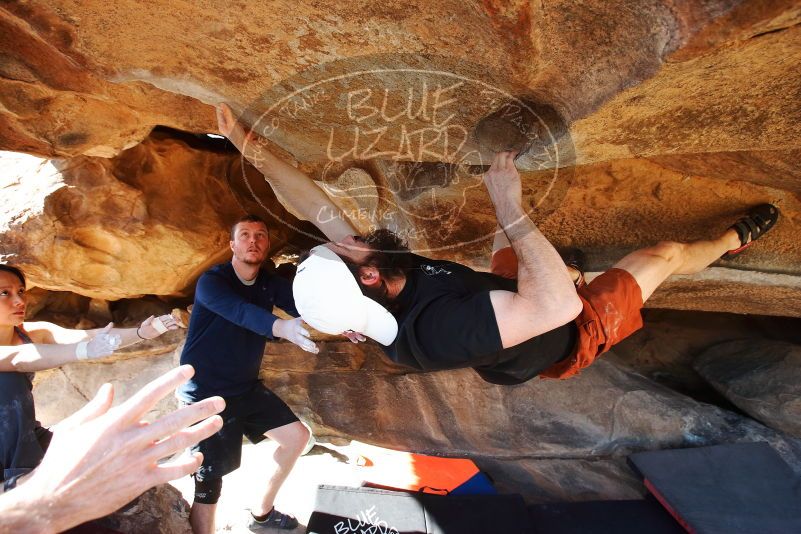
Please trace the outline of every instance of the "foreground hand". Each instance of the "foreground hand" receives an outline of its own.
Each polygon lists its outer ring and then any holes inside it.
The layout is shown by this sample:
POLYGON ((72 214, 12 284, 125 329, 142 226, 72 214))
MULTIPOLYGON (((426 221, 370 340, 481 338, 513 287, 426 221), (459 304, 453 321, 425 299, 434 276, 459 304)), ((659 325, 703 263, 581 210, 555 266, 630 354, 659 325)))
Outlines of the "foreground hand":
POLYGON ((287 340, 295 344, 304 350, 316 354, 320 351, 316 344, 310 338, 310 334, 303 326, 301 317, 289 320, 277 319, 273 324, 273 335, 287 340))
POLYGON ((225 403, 220 397, 212 397, 172 412, 151 423, 143 423, 142 418, 163 398, 194 375, 192 366, 183 366, 172 370, 151 382, 118 407, 110 408, 113 398, 113 387, 109 384, 103 385, 94 399, 83 408, 61 423, 40 466, 12 492, 19 492, 17 496, 27 501, 35 500, 43 505, 37 510, 57 532, 113 512, 150 488, 195 472, 202 462, 202 455, 197 454, 158 464, 159 460, 170 456, 212 435, 222 427, 221 417, 212 415, 221 412, 225 403))
POLYGON ((107 326, 86 343, 86 358, 93 359, 102 358, 110 355, 121 345, 121 336, 109 333, 114 324, 110 322, 107 326))
POLYGON ((522 188, 520 175, 513 160, 517 156, 517 152, 507 151, 497 153, 489 169, 484 175, 484 182, 491 198, 496 205, 498 200, 502 198, 513 203, 516 206, 522 206, 522 188))
POLYGON ((344 331, 343 335, 349 339, 353 343, 357 344, 361 342, 365 342, 367 339, 362 333, 356 332, 352 330, 344 331))
POLYGON ((140 337, 147 339, 153 339, 170 330, 177 330, 179 327, 174 317, 170 314, 166 314, 158 317, 150 316, 142 322, 137 331, 140 337))

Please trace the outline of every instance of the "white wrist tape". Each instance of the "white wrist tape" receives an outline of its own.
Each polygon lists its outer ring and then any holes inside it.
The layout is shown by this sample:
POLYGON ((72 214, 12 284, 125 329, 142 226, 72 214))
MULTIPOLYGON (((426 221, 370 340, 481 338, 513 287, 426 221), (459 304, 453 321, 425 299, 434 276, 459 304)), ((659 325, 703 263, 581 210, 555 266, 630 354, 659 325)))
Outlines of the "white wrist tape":
POLYGON ((151 326, 160 334, 162 334, 168 331, 168 328, 167 328, 159 317, 155 317, 151 322, 151 326))
POLYGON ((88 341, 82 341, 77 344, 75 351, 76 356, 78 360, 83 360, 88 359, 88 351, 87 353, 88 341))

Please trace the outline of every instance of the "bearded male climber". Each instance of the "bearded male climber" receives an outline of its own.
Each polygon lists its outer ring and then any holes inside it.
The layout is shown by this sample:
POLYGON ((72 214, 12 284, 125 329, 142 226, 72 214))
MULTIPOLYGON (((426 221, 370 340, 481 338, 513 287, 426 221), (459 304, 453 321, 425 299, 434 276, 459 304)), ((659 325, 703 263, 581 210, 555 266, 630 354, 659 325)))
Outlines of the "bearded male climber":
POLYGON ((642 326, 641 311, 643 304, 670 275, 698 273, 722 256, 735 256, 771 229, 779 218, 779 209, 770 204, 759 205, 716 238, 685 243, 667 241, 632 252, 589 283, 575 284, 562 258, 522 208, 522 187, 513 152, 498 152, 483 178, 504 235, 495 240, 490 273, 478 272, 454 262, 431 259, 412 253, 398 235, 384 228, 361 237, 351 222, 312 179, 265 148, 234 117, 230 108, 223 104, 218 107, 219 129, 266 178, 276 193, 297 214, 313 223, 331 241, 311 249, 308 257, 299 264, 293 286, 296 308, 308 325, 326 333, 347 335, 354 343, 368 337, 380 342, 391 360, 422 372, 471 367, 486 381, 499 384, 520 384, 536 376, 561 379, 571 377, 642 326))

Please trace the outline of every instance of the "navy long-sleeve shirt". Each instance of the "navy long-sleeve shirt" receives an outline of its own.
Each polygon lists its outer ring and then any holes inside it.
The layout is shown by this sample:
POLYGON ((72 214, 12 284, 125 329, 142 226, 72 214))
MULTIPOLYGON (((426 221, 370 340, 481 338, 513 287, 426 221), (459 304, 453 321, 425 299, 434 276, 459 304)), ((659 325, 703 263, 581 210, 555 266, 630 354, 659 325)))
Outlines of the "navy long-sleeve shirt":
POLYGON ((273 307, 277 306, 294 317, 299 316, 294 304, 290 282, 260 270, 254 284, 246 285, 240 281, 230 262, 213 267, 199 278, 186 341, 180 360, 181 364, 192 364, 196 370, 193 378, 178 390, 178 397, 187 402, 195 402, 211 396, 218 395, 226 397, 244 394, 251 389, 257 380, 267 338, 273 340, 272 327, 277 317, 272 313, 273 307))

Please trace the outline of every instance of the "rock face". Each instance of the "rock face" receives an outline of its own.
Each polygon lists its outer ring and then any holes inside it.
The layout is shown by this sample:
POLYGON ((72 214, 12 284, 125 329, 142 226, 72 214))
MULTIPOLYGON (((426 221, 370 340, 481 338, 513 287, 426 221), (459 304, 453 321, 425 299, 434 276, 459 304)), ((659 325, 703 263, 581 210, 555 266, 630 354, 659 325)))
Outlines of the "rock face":
POLYGON ((285 343, 270 344, 262 369, 265 382, 311 424, 318 439, 350 438, 400 450, 473 457, 498 470, 498 477, 515 487, 516 491, 545 500, 592 498, 632 498, 642 489, 622 462, 626 455, 639 450, 688 447, 740 441, 767 441, 801 474, 801 440, 790 438, 739 415, 685 397, 603 359, 576 377, 565 381, 534 380, 519 386, 495 386, 484 382, 471 370, 405 375, 377 355, 375 347, 359 350, 348 343, 328 343, 316 358, 304 357, 299 349, 285 343), (561 469, 577 473, 576 477, 555 475, 561 469))
MULTIPOLYGON (((174 359, 174 352, 184 337, 184 331, 177 331, 164 334, 155 340, 143 342, 120 351, 112 357, 100 361, 75 363, 58 368, 37 373, 33 389, 37 419, 45 426, 56 424, 82 407, 94 397, 101 385, 109 381, 115 388, 115 404, 123 402, 149 382, 176 366, 174 359)), ((160 401, 146 416, 146 420, 152 420, 176 408, 176 398, 169 396, 160 401)))
POLYGON ((417 2, 389 5, 275 2, 269 8, 247 0, 222 20, 200 5, 124 1, 109 5, 57 0, 42 4, 9 4, 0 14, 1 148, 54 158, 52 171, 28 166, 12 175, 27 177, 22 187, 30 197, 52 194, 58 198, 39 228, 17 207, 8 216, 26 235, 4 234, 3 252, 31 269, 35 285, 104 299, 183 293, 200 271, 225 253, 221 224, 237 209, 225 189, 232 189, 242 207, 274 214, 282 238, 293 236, 299 249, 314 242, 315 232, 286 214, 260 176, 218 153, 180 152, 166 140, 146 139, 156 124, 198 133, 215 129, 211 104, 226 100, 283 155, 311 173, 363 229, 383 225, 399 231, 419 252, 486 267, 496 221, 479 176, 493 149, 519 147, 527 206, 545 234, 557 244, 583 247, 594 271, 607 268, 627 252, 662 239, 695 239, 713 236, 731 224, 749 204, 777 202, 786 216, 769 237, 724 267, 753 274, 723 270, 679 281, 654 295, 653 307, 799 316, 801 248, 798 243, 801 140, 796 133, 801 114, 796 96, 801 88, 801 11, 796 2, 655 2, 635 8, 625 3, 591 2, 578 8, 571 2, 417 2), (165 262, 162 273, 153 272, 153 256, 165 262), (186 225, 186 208, 192 208, 192 227, 186 225), (118 156, 111 162, 86 156, 118 156))
POLYGON ((167 484, 150 489, 121 510, 96 521, 98 525, 126 534, 152 533, 169 534, 191 534, 192 530, 189 521, 189 505, 183 498, 179 491, 167 484))
MULTIPOLYGON (((210 130, 213 124, 213 111, 192 98, 163 92, 143 83, 117 85, 89 69, 85 58, 76 49, 76 29, 51 9, 16 3, 0 15, 0 47, 3 51, 3 60, 0 69, 0 91, 6 113, 0 114, 2 148, 49 157, 65 157, 81 155, 109 157, 142 141, 157 124, 188 130, 210 130)), ((68 15, 74 24, 76 19, 68 15)))
MULTIPOLYGON (((182 141, 156 134, 113 159, 85 157, 49 161, 30 156, 5 154, 2 159, 5 171, 0 179, 9 202, 4 203, 0 222, 1 250, 6 261, 21 266, 32 285, 50 289, 71 291, 94 298, 113 300, 150 294, 177 295, 193 291, 191 285, 199 274, 213 263, 224 260, 229 253, 228 232, 231 222, 243 213, 225 180, 229 167, 239 167, 239 159, 229 154, 194 149, 182 141)), ((282 241, 276 233, 276 241, 279 246, 282 241)))
MULTIPOLYGON (((605 156, 631 155, 644 145, 673 147, 676 138, 648 126, 667 118, 688 133, 683 152, 697 153, 700 139, 704 151, 738 150, 741 141, 754 150, 753 138, 793 140, 788 130, 799 118, 782 114, 759 114, 765 104, 747 108, 745 115, 726 105, 746 96, 751 103, 763 97, 787 106, 799 79, 793 69, 798 51, 795 26, 801 17, 796 3, 789 0, 757 4, 726 0, 701 4, 652 2, 647 7, 597 1, 579 8, 567 0, 552 2, 422 2, 377 5, 277 2, 266 9, 259 2, 244 2, 223 20, 200 5, 183 5, 180 10, 165 0, 143 6, 131 0, 108 5, 59 0, 43 5, 9 5, 3 13, 4 92, 18 95, 8 99, 6 119, 13 127, 4 145, 21 150, 77 155, 100 146, 118 148, 141 140, 143 128, 157 123, 181 126, 185 129, 211 128, 211 113, 197 102, 214 103, 223 99, 245 104, 305 68, 339 59, 406 53, 428 54, 427 69, 443 65, 433 55, 481 64, 480 72, 495 74, 487 81, 519 88, 552 106, 571 123, 597 112, 599 127, 577 129, 605 156), (54 138, 44 125, 57 123, 56 118, 72 118, 54 138), (770 128, 755 128, 743 135, 741 125, 769 119, 770 128), (625 92, 649 79, 648 94, 625 92), (75 118, 89 116, 91 121, 79 127, 75 118), (725 120, 728 127, 717 131, 712 124, 725 120), (34 112, 44 110, 46 121, 35 119, 34 112), (704 115, 693 111, 715 103, 704 115), (677 118, 674 113, 678 106, 687 110, 677 118), (108 119, 119 117, 116 129, 108 119)), ((368 58, 360 66, 367 69, 379 67, 368 58)))
POLYGON ((801 352, 801 346, 788 343, 759 340, 739 340, 719 344, 708 349, 695 360, 694 367, 704 378, 733 403, 754 418, 770 427, 801 438, 801 352))
POLYGON ((699 355, 711 347, 734 340, 753 340, 755 344, 778 342, 801 344, 801 333, 797 319, 728 314, 704 313, 690 313, 672 310, 646 310, 643 315, 645 327, 617 345, 606 358, 618 365, 631 370, 671 389, 708 403, 719 403, 721 398, 704 378, 692 367, 699 355))

